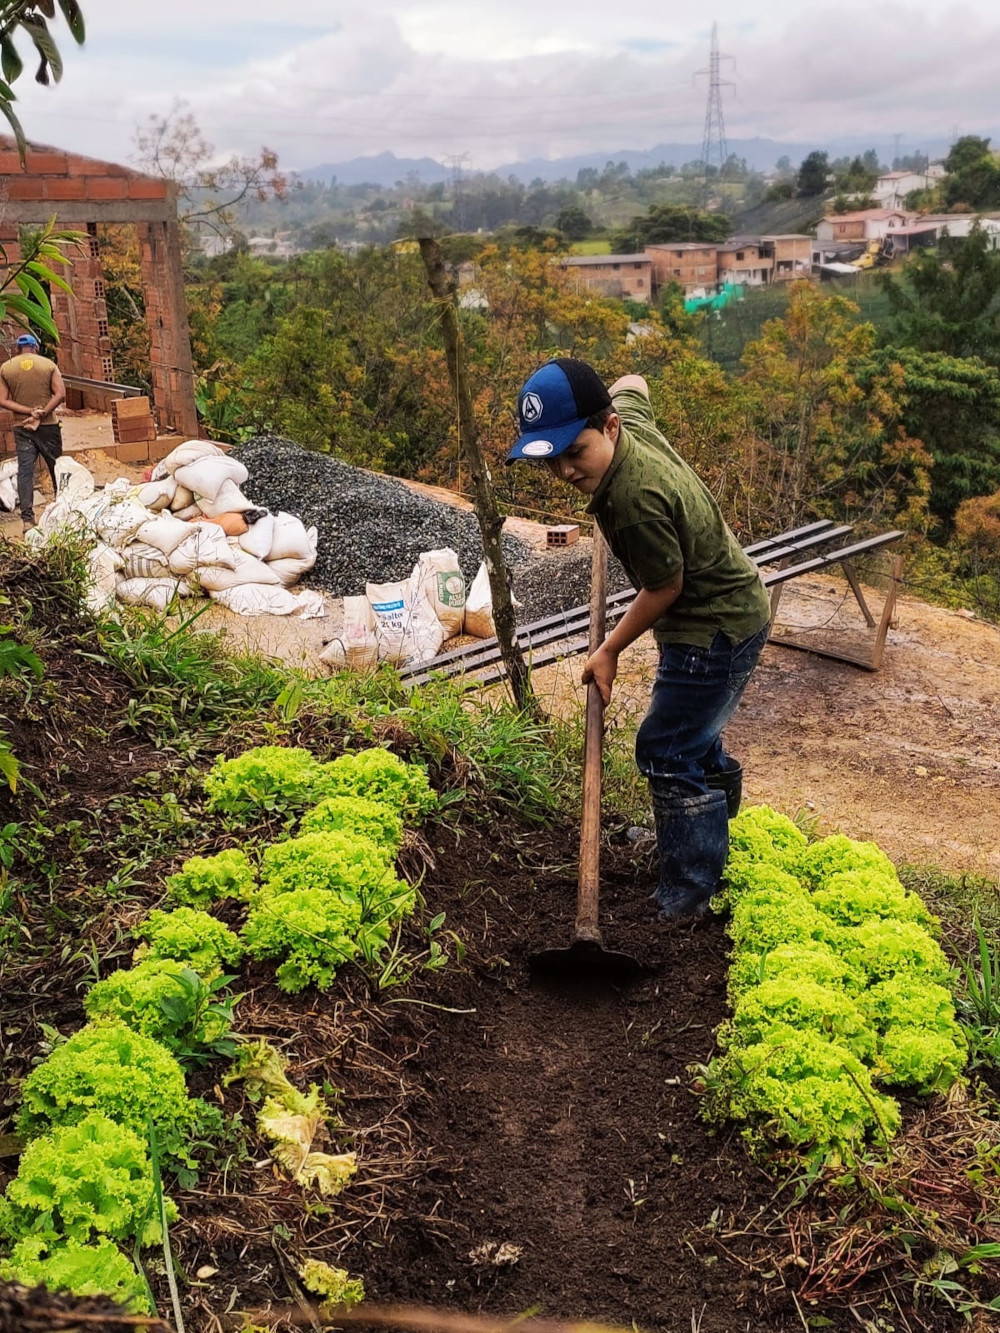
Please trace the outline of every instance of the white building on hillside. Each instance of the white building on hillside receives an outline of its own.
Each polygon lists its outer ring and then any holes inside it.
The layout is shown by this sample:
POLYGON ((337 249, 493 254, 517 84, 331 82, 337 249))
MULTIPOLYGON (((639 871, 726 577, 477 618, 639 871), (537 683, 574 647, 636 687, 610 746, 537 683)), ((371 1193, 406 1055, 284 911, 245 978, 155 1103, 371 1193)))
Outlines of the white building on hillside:
POLYGON ((930 164, 923 172, 905 171, 892 171, 879 176, 870 194, 880 208, 899 208, 903 205, 907 196, 914 191, 934 188, 946 174, 944 166, 940 163, 930 164))

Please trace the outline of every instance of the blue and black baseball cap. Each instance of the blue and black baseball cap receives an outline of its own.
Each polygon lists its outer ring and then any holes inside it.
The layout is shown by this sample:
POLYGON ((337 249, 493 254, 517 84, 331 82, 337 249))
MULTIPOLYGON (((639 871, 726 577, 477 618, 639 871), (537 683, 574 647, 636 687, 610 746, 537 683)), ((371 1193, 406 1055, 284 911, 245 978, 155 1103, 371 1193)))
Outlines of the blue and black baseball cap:
POLYGON ((20 348, 32 346, 38 348, 40 345, 39 339, 32 333, 23 333, 16 339, 16 346, 20 348))
POLYGON ((585 427, 589 418, 612 405, 606 386, 591 365, 574 358, 557 358, 546 363, 525 382, 518 399, 518 412, 521 435, 505 459, 508 464, 518 460, 541 461, 557 456, 567 449, 585 427))

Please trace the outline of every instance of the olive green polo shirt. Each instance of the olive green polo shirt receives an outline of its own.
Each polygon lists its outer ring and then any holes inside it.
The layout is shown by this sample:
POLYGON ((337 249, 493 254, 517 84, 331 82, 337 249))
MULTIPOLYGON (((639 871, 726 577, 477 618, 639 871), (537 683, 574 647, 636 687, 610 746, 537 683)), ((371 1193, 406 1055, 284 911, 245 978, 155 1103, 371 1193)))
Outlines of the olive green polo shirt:
POLYGON ((683 589, 673 605, 652 627, 657 643, 678 642, 708 647, 720 629, 731 643, 737 644, 757 633, 769 621, 769 600, 755 564, 746 556, 723 518, 710 491, 657 429, 649 400, 638 390, 624 390, 614 396, 614 407, 621 419, 621 428, 611 464, 588 505, 610 547, 624 567, 636 589, 658 590, 683 571, 683 589))

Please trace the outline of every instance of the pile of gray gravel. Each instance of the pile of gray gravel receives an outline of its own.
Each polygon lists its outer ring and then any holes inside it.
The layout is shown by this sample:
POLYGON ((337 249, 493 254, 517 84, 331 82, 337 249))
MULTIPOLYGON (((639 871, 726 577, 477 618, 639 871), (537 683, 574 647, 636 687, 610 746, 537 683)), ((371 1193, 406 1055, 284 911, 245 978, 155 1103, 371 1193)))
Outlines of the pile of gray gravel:
MULTIPOLYGON (((517 613, 518 624, 527 624, 555 614, 582 606, 589 602, 591 581, 591 543, 587 543, 535 554, 533 558, 513 570, 513 588, 515 596, 524 606, 517 613)), ((631 585, 622 567, 614 557, 610 557, 608 568, 608 593, 628 589, 631 585)))
MULTIPOLYGON (((473 578, 482 559, 482 544, 476 516, 414 491, 395 479, 365 471, 331 457, 308 450, 278 436, 261 435, 233 449, 233 453, 247 468, 250 476, 243 489, 256 504, 274 511, 283 510, 299 516, 307 527, 315 525, 319 533, 317 563, 307 577, 308 583, 338 596, 364 594, 366 582, 383 582, 407 578, 421 552, 444 547, 455 549, 467 579, 473 578)), ((532 555, 532 547, 518 538, 504 534, 504 555, 511 568, 522 564, 532 555)))

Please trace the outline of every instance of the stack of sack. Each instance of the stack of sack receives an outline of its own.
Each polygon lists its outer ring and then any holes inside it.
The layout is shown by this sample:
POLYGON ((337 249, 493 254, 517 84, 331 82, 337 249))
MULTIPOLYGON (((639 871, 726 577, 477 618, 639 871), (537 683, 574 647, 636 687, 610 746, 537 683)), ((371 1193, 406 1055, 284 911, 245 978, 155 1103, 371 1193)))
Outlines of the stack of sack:
POLYGON ((123 478, 98 491, 88 470, 68 457, 57 460, 57 496, 28 538, 39 544, 65 528, 92 533, 98 541, 90 553, 92 606, 104 606, 116 597, 122 603, 165 611, 175 597, 207 595, 232 611, 246 616, 299 614, 302 618, 326 614, 322 595, 307 589, 293 595, 288 589, 316 563, 317 528, 306 529, 298 516, 259 508, 240 489, 247 479, 247 470, 208 441, 191 440, 179 446, 151 470, 150 479, 137 487, 123 478))
POLYGON ((484 639, 495 635, 490 587, 485 563, 481 565, 468 591, 457 554, 448 547, 421 554, 408 579, 384 584, 367 583, 365 596, 344 597, 344 621, 341 636, 330 641, 319 658, 332 668, 372 669, 381 661, 400 666, 418 665, 434 659, 446 641, 463 633, 484 639))

